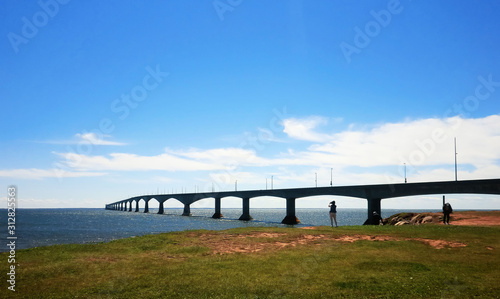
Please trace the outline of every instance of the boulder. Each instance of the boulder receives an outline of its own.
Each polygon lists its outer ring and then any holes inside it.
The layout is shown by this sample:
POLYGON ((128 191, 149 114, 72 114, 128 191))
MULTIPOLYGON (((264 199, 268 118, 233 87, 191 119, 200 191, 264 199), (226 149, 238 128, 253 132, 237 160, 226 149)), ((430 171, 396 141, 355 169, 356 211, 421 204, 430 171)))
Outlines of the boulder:
POLYGON ((419 223, 420 214, 416 214, 418 215, 413 216, 410 221, 410 224, 414 225, 418 225, 419 223))
POLYGON ((398 222, 395 224, 395 226, 408 225, 410 224, 410 222, 406 220, 402 220, 398 222))
POLYGON ((433 221, 433 216, 429 215, 429 216, 424 217, 421 222, 422 224, 425 223, 432 223, 433 221))
POLYGON ((395 217, 391 219, 390 218, 389 225, 394 225, 400 221, 401 221, 401 218, 399 217, 395 217))

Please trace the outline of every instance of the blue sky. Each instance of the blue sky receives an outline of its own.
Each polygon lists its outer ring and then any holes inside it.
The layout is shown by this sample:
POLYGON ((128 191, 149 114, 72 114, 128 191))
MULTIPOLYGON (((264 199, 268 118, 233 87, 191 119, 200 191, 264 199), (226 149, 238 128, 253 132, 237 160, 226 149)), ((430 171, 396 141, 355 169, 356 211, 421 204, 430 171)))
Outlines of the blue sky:
MULTIPOLYGON (((315 186, 317 174, 319 186, 329 185, 332 171, 335 185, 373 184, 404 181, 404 162, 409 182, 454 180, 454 154, 453 137, 457 138, 459 179, 497 178, 500 171, 500 4, 496 1, 251 1, 247 0, 169 1, 8 1, 1 12, 0 73, 0 97, 3 108, 3 123, 0 136, 0 180, 5 187, 13 183, 19 187, 20 207, 102 207, 107 203, 144 193, 222 190, 233 190, 237 179, 239 189, 264 189, 273 176, 274 188, 315 186)), ((500 208, 500 199, 494 196, 448 195, 455 208, 500 208)), ((442 195, 383 200, 383 207, 438 208, 442 195)), ((284 207, 284 200, 269 198, 252 200, 252 207, 284 207)), ((329 200, 323 197, 298 200, 297 207, 324 207, 329 200)), ((366 207, 365 200, 338 198, 339 207, 366 207)), ((221 207, 240 207, 240 199, 224 199, 221 207)), ((213 207, 213 199, 198 202, 194 207, 213 207)), ((174 200, 166 205, 179 206, 174 200)))

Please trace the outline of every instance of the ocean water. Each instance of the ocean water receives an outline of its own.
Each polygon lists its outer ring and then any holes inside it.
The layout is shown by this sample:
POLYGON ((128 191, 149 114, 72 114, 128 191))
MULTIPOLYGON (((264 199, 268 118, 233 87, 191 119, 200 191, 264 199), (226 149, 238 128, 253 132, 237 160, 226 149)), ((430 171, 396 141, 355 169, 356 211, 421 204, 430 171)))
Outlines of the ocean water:
MULTIPOLYGON (((221 230, 239 227, 296 227, 330 225, 328 209, 297 209, 296 214, 301 222, 299 225, 292 226, 280 224, 286 213, 286 209, 251 209, 250 213, 254 220, 250 221, 239 221, 238 219, 242 213, 241 209, 222 209, 221 213, 225 216, 221 219, 211 219, 214 209, 191 209, 192 217, 181 216, 183 209, 165 209, 165 214, 156 214, 158 210, 150 209, 150 213, 121 211, 100 209, 16 209, 16 249, 21 249, 58 244, 106 242, 115 239, 173 231, 179 231, 196 229, 221 230)), ((337 219, 339 226, 350 225, 362 225, 368 215, 366 209, 346 209, 338 208, 337 219)), ((4 223, 3 243, 0 247, 0 251, 7 251, 7 209, 0 209, 0 223, 4 223)), ((404 210, 382 210, 382 217, 386 217, 404 210)), ((405 210, 405 212, 434 212, 440 210, 419 210, 411 211, 405 210)))

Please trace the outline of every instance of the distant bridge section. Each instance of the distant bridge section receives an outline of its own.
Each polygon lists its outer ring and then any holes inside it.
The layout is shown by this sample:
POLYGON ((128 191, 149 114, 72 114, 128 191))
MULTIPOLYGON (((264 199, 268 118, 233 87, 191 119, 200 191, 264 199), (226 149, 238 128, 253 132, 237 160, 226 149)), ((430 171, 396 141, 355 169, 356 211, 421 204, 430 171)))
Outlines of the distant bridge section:
POLYGON ((381 215, 381 200, 388 198, 436 194, 489 194, 500 195, 500 179, 485 179, 483 180, 449 181, 437 182, 410 183, 392 184, 366 185, 302 188, 257 190, 213 192, 149 195, 138 196, 122 200, 106 205, 106 209, 126 211, 133 211, 132 205, 135 201, 135 212, 139 212, 139 201, 144 199, 145 205, 144 212, 149 212, 148 202, 152 199, 159 201, 159 215, 164 213, 164 202, 169 199, 176 199, 184 204, 183 216, 191 216, 190 205, 198 200, 209 198, 215 198, 215 212, 212 218, 221 218, 221 199, 228 197, 237 197, 242 199, 243 212, 239 220, 251 220, 250 211, 250 199, 264 196, 277 197, 286 199, 286 216, 281 223, 288 224, 295 224, 300 223, 295 213, 295 199, 322 195, 354 197, 366 199, 368 208, 367 215, 368 224, 373 218, 373 211, 381 215))

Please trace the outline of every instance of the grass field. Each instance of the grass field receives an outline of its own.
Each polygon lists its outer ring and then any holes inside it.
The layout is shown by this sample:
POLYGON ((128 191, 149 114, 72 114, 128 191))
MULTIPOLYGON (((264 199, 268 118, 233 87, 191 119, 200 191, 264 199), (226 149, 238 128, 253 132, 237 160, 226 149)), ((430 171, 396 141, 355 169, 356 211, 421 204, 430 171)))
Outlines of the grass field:
MULTIPOLYGON (((160 234, 118 240, 107 243, 83 245, 61 245, 21 250, 16 252, 16 293, 8 290, 5 275, 1 285, 0 298, 50 298, 55 297, 108 298, 318 298, 322 297, 443 298, 485 297, 498 298, 500 294, 500 226, 486 227, 423 225, 419 226, 357 226, 333 228, 321 227, 311 230, 295 228, 242 228, 223 231, 191 231, 160 234)), ((4 273, 8 272, 8 253, 1 253, 0 258, 4 273)))

